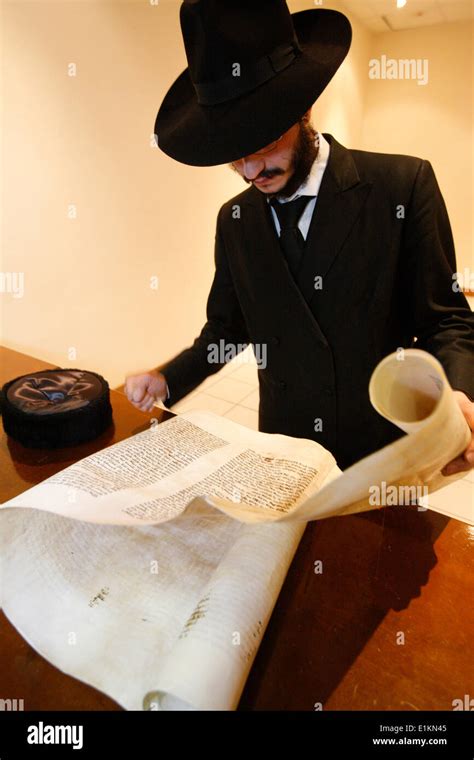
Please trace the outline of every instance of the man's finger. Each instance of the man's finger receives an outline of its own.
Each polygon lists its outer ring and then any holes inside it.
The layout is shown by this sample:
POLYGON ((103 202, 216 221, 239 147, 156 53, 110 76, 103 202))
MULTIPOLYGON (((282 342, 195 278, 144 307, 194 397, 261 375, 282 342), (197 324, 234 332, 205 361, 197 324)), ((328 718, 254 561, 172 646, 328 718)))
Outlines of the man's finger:
POLYGON ((441 473, 445 476, 453 475, 459 472, 468 471, 471 469, 471 465, 464 458, 464 456, 460 456, 450 462, 442 469, 441 473))
POLYGON ((144 399, 144 395, 145 391, 143 387, 139 386, 137 386, 133 392, 132 401, 136 403, 143 403, 144 399))
POLYGON ((155 398, 149 394, 147 393, 144 398, 140 404, 138 408, 142 411, 150 411, 153 406, 155 402, 155 398))

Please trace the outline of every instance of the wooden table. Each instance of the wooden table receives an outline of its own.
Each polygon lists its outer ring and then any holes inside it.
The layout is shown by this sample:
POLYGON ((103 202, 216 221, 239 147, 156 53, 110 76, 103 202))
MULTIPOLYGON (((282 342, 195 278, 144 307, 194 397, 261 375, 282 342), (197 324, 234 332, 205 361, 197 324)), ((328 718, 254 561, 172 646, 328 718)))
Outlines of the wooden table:
MULTIPOLYGON (((474 693, 474 674, 472 652, 474 621, 472 601, 474 594, 473 528, 431 512, 416 512, 416 508, 394 507, 368 513, 309 523, 289 571, 243 693, 239 710, 314 710, 321 706, 326 710, 452 710, 452 701, 474 693), (316 561, 321 560, 323 573, 314 573, 316 561)), ((23 698, 26 710, 117 710, 121 708, 105 695, 56 669, 37 653, 23 639, 0 612, 0 697, 23 698)), ((91 443, 58 451, 30 450, 2 435, 0 457, 0 503, 7 500, 77 460, 148 427, 152 416, 165 420, 173 414, 156 408, 149 414, 136 410, 121 392, 111 391, 115 427, 91 443)), ((0 384, 19 375, 54 366, 8 349, 0 349, 0 384)))

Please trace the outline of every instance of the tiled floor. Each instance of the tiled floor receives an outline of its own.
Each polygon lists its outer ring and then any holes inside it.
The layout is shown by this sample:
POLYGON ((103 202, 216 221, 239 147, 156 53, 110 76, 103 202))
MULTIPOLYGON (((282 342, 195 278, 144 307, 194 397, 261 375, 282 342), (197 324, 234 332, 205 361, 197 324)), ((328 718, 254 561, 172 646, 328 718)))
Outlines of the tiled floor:
MULTIPOLYGON (((194 391, 189 394, 172 407, 171 411, 178 413, 194 409, 209 410, 258 431, 258 383, 256 362, 252 349, 249 347, 214 375, 208 378, 194 391)), ((465 514, 474 514, 474 471, 470 471, 464 478, 430 495, 428 500, 431 505, 450 511, 459 505, 465 514)))
POLYGON ((257 367, 253 350, 249 347, 215 374, 209 377, 196 389, 170 408, 174 412, 179 413, 196 409, 209 410, 258 431, 258 388, 257 367))

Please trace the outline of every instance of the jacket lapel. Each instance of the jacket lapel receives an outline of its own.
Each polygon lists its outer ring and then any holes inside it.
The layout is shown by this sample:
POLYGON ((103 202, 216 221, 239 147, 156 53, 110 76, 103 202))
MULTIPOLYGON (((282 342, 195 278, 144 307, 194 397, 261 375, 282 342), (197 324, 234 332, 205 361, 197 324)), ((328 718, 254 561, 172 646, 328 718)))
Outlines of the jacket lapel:
POLYGON ((344 243, 360 213, 371 187, 371 183, 362 183, 349 150, 340 145, 331 135, 323 133, 331 147, 328 164, 324 173, 306 241, 301 267, 296 284, 292 277, 280 247, 279 240, 265 195, 253 186, 246 192, 245 209, 242 215, 244 240, 253 276, 262 284, 262 292, 277 294, 284 293, 290 289, 301 305, 312 325, 316 340, 328 343, 309 305, 316 294, 315 277, 326 275, 344 243))
POLYGON ((330 134, 324 134, 331 147, 328 164, 324 173, 306 240, 302 263, 297 279, 298 285, 306 302, 310 304, 316 292, 322 292, 315 289, 315 277, 324 278, 336 258, 360 213, 372 185, 361 182, 353 159, 349 151, 341 145, 330 134))
POLYGON ((279 243, 279 238, 274 225, 270 208, 264 195, 252 186, 248 192, 242 213, 243 229, 243 249, 245 253, 245 262, 249 269, 251 279, 258 299, 265 311, 272 313, 268 305, 279 301, 280 306, 290 306, 293 311, 295 302, 304 310, 306 322, 311 327, 315 340, 327 344, 326 339, 303 296, 299 287, 292 277, 279 243))

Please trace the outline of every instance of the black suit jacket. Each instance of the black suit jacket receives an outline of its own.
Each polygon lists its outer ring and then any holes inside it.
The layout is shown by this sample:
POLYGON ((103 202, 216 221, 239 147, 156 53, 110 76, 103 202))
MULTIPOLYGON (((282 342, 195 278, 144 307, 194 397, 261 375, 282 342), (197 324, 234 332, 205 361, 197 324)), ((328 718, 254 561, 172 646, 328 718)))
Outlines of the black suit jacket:
POLYGON ((305 244, 305 251, 297 282, 293 280, 283 256, 265 195, 252 186, 223 205, 218 214, 215 244, 215 274, 207 304, 207 322, 193 344, 160 368, 167 379, 171 395, 166 403, 170 407, 223 365, 208 363, 208 348, 213 344, 266 344, 267 366, 258 371, 260 396, 259 430, 313 439, 332 451, 342 469, 402 435, 400 430, 380 417, 369 404, 368 385, 372 370, 383 357, 400 347, 418 346, 438 357, 452 386, 474 396, 474 317, 464 295, 453 288, 453 274, 456 270, 454 243, 445 205, 430 162, 414 157, 346 149, 329 134, 324 135, 332 147, 305 244), (315 289, 316 277, 322 277, 322 289, 315 289))

